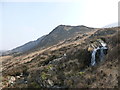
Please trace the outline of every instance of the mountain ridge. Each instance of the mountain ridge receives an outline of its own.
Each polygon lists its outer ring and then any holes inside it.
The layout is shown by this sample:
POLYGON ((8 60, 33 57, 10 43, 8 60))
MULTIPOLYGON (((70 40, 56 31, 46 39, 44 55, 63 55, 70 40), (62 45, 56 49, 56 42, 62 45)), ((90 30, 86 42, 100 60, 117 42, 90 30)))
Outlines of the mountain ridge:
POLYGON ((93 30, 94 32, 94 29, 92 28, 87 27, 82 25, 83 26, 76 26, 64 25, 60 25, 58 26, 54 29, 47 35, 46 36, 44 39, 43 38, 37 47, 36 45, 36 48, 43 47, 44 48, 48 47, 52 45, 54 45, 60 42, 61 41, 65 40, 71 37, 74 37, 75 35, 82 34, 86 32, 89 32, 93 30), (66 28, 70 28, 70 30, 66 30, 66 28))
POLYGON ((82 34, 88 32, 94 31, 94 28, 89 27, 82 25, 75 26, 67 25, 58 25, 57 27, 53 29, 50 33, 41 37, 34 41, 31 41, 13 49, 3 53, 3 55, 14 54, 12 53, 17 54, 19 54, 27 52, 33 50, 37 50, 38 48, 41 49, 39 48, 44 48, 48 47, 52 45, 54 45, 60 42, 61 41, 62 41, 71 37, 74 37, 75 35, 82 34))

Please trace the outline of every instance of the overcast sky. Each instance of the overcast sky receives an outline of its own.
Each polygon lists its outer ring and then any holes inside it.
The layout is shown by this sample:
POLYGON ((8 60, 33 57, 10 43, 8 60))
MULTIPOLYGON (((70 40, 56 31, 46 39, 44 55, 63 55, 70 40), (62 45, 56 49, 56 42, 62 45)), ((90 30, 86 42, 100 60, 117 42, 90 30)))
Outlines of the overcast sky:
POLYGON ((90 27, 102 27, 112 23, 114 23, 118 21, 118 1, 120 0, 8 0, 1 0, 0 5, 0 50, 9 50, 21 45, 30 41, 35 40, 43 35, 47 34, 51 31, 57 26, 61 24, 66 25, 84 25, 90 27))

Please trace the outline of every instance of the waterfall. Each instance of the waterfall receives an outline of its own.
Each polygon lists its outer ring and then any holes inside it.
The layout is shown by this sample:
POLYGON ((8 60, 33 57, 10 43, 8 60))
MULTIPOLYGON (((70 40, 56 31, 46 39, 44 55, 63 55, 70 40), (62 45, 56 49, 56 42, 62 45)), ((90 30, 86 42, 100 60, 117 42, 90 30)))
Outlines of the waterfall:
POLYGON ((104 50, 102 46, 100 49, 100 56, 99 54, 100 61, 102 61, 104 57, 104 51, 102 50, 104 50))
POLYGON ((99 54, 100 61, 103 61, 105 55, 104 50, 107 50, 108 49, 105 44, 101 44, 103 45, 100 47, 95 48, 92 52, 91 57, 91 64, 93 67, 96 63, 96 56, 97 50, 101 49, 100 50, 100 56, 99 54))
POLYGON ((93 67, 96 63, 96 56, 95 58, 97 50, 101 48, 97 47, 97 49, 94 49, 92 53, 91 64, 93 67))
POLYGON ((104 46, 100 48, 100 61, 103 61, 105 55, 104 50, 106 50, 108 48, 104 46))

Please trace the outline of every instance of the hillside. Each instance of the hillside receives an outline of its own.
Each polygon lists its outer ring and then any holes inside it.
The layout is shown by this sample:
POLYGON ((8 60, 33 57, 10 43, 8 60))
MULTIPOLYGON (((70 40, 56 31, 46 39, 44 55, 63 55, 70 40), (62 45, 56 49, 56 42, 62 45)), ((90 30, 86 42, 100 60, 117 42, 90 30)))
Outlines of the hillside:
POLYGON ((74 27, 74 28, 70 26, 64 27, 66 26, 58 26, 57 29, 53 30, 49 35, 49 39, 48 36, 41 40, 42 44, 38 44, 41 46, 46 46, 46 48, 32 52, 28 54, 24 54, 19 56, 13 57, 15 56, 5 56, 1 57, 2 64, 3 84, 4 89, 5 87, 9 87, 24 88, 114 88, 118 89, 118 80, 119 76, 118 71, 118 60, 119 56, 118 54, 120 51, 118 47, 120 46, 120 42, 118 32, 120 28, 116 27, 112 28, 103 28, 98 29, 90 28, 83 26, 74 27), (104 38, 108 46, 109 47, 108 52, 103 62, 101 62, 95 66, 90 66, 91 53, 88 51, 88 47, 90 42, 100 38, 104 38), (68 31, 70 35, 67 35, 68 31), (59 40, 54 40, 56 38, 59 40), (45 42, 49 42, 47 43, 45 45, 45 42), (79 34, 75 34, 79 32, 79 34), (63 37, 64 34, 64 39, 63 37), (58 41, 61 40, 63 41, 58 41))
POLYGON ((27 52, 37 46, 45 36, 45 35, 41 37, 34 41, 31 41, 21 46, 15 48, 11 50, 7 51, 1 53, 2 56, 14 54, 19 54, 27 52))
POLYGON ((54 45, 60 42, 61 41, 65 40, 66 39, 70 39, 68 38, 74 37, 80 34, 82 34, 96 30, 93 28, 87 27, 82 25, 80 26, 70 26, 64 25, 60 25, 58 26, 51 32, 43 39, 42 40, 38 46, 36 47, 45 47, 45 48, 49 46, 54 45))
POLYGON ((11 55, 9 54, 19 55, 23 53, 25 53, 37 50, 44 48, 46 48, 50 46, 54 45, 60 42, 61 41, 65 40, 78 35, 81 34, 88 32, 94 31, 95 29, 81 25, 82 26, 72 26, 64 25, 60 25, 58 26, 54 29, 47 35, 45 35, 41 37, 34 41, 29 42, 21 46, 15 48, 6 52, 2 53, 2 55, 11 55))

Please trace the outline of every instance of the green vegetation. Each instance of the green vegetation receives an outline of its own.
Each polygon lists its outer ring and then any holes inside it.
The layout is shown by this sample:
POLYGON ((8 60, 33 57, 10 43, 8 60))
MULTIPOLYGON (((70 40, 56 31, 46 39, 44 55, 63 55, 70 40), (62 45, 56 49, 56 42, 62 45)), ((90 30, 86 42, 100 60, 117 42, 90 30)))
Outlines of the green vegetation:
POLYGON ((49 70, 53 68, 53 65, 47 65, 47 70, 49 70))
POLYGON ((76 74, 81 75, 82 75, 86 72, 79 72, 76 74))
POLYGON ((50 75, 44 72, 42 72, 41 75, 42 80, 45 80, 49 77, 47 76, 51 76, 50 75))

